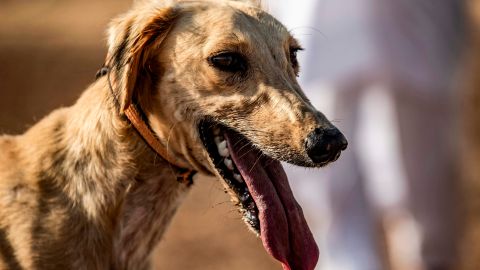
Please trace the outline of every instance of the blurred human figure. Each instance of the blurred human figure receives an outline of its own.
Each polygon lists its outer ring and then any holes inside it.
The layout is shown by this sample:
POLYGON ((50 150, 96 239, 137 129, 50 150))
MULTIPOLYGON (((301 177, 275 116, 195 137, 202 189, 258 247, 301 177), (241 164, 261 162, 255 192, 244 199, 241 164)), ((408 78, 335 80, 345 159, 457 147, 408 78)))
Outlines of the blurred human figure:
POLYGON ((307 171, 290 169, 292 184, 299 195, 303 195, 306 214, 310 216, 318 240, 323 248, 323 269, 331 270, 424 269, 453 269, 456 252, 456 202, 454 190, 457 157, 456 148, 457 126, 455 104, 455 76, 463 41, 464 24, 463 0, 304 0, 294 6, 288 0, 271 0, 266 3, 266 8, 279 18, 302 42, 307 51, 300 58, 302 69, 300 81, 307 94, 318 109, 325 112, 325 100, 331 101, 335 107, 326 113, 347 136, 351 147, 335 164, 322 171, 307 171), (320 181, 321 176, 327 178, 327 182, 320 181), (328 216, 328 222, 320 221, 328 216))
POLYGON ((462 218, 462 233, 460 249, 460 262, 457 268, 459 270, 477 270, 480 265, 480 168, 479 164, 480 158, 480 0, 474 0, 467 3, 469 19, 468 38, 468 48, 465 56, 466 64, 466 71, 462 79, 465 85, 464 94, 461 101, 462 107, 462 130, 464 133, 462 139, 462 157, 461 162, 462 184, 461 189, 463 209, 464 211, 462 218))

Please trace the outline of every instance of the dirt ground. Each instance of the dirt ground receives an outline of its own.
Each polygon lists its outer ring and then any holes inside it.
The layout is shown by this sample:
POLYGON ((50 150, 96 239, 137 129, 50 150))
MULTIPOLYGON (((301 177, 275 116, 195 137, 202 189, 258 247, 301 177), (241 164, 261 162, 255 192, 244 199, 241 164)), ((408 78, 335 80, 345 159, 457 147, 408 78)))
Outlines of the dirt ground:
MULTIPOLYGON (((55 108, 71 105, 84 89, 91 83, 98 68, 102 65, 106 50, 104 33, 110 18, 128 8, 130 1, 120 0, 105 0, 101 1, 85 0, 0 0, 0 133, 19 134, 55 108)), ((189 269, 229 270, 244 269, 280 269, 279 265, 270 258, 264 251, 260 241, 249 232, 220 186, 216 179, 200 179, 195 185, 190 195, 179 211, 155 254, 156 269, 168 270, 189 269)))

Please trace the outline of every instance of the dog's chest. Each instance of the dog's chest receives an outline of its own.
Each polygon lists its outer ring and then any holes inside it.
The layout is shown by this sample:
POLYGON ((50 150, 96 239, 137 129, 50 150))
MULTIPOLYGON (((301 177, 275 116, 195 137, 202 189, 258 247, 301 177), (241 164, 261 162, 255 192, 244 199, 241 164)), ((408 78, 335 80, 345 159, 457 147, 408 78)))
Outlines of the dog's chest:
POLYGON ((188 190, 187 186, 174 180, 165 181, 160 175, 146 180, 138 181, 129 189, 121 212, 119 224, 114 243, 114 254, 113 258, 116 258, 116 269, 147 269, 149 261, 148 257, 159 241, 169 224, 178 207, 183 200, 188 190))

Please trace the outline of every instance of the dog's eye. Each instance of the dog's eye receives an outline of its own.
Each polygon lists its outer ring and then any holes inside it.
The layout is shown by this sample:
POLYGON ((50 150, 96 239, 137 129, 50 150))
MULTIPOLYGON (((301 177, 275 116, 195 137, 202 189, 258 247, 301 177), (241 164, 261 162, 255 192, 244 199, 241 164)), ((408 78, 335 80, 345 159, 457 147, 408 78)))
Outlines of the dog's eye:
POLYGON ((209 63, 210 61, 211 65, 220 70, 228 72, 242 72, 246 71, 247 67, 247 62, 243 56, 241 54, 237 53, 225 52, 227 53, 223 53, 210 57, 209 59, 209 63))
POLYGON ((297 59, 297 55, 298 51, 300 51, 304 49, 300 47, 293 47, 291 48, 290 49, 290 61, 294 69, 298 69, 299 64, 297 59))

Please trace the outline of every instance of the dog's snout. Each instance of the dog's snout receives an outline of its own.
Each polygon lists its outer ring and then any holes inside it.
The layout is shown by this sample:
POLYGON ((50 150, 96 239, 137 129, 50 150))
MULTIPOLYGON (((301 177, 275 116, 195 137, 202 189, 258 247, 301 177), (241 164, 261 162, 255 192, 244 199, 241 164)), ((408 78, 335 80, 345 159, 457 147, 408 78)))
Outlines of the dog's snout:
POLYGON ((324 163, 334 161, 339 158, 341 151, 347 149, 348 143, 345 137, 337 128, 326 129, 317 128, 308 135, 305 143, 306 151, 308 155, 314 163, 324 163))

